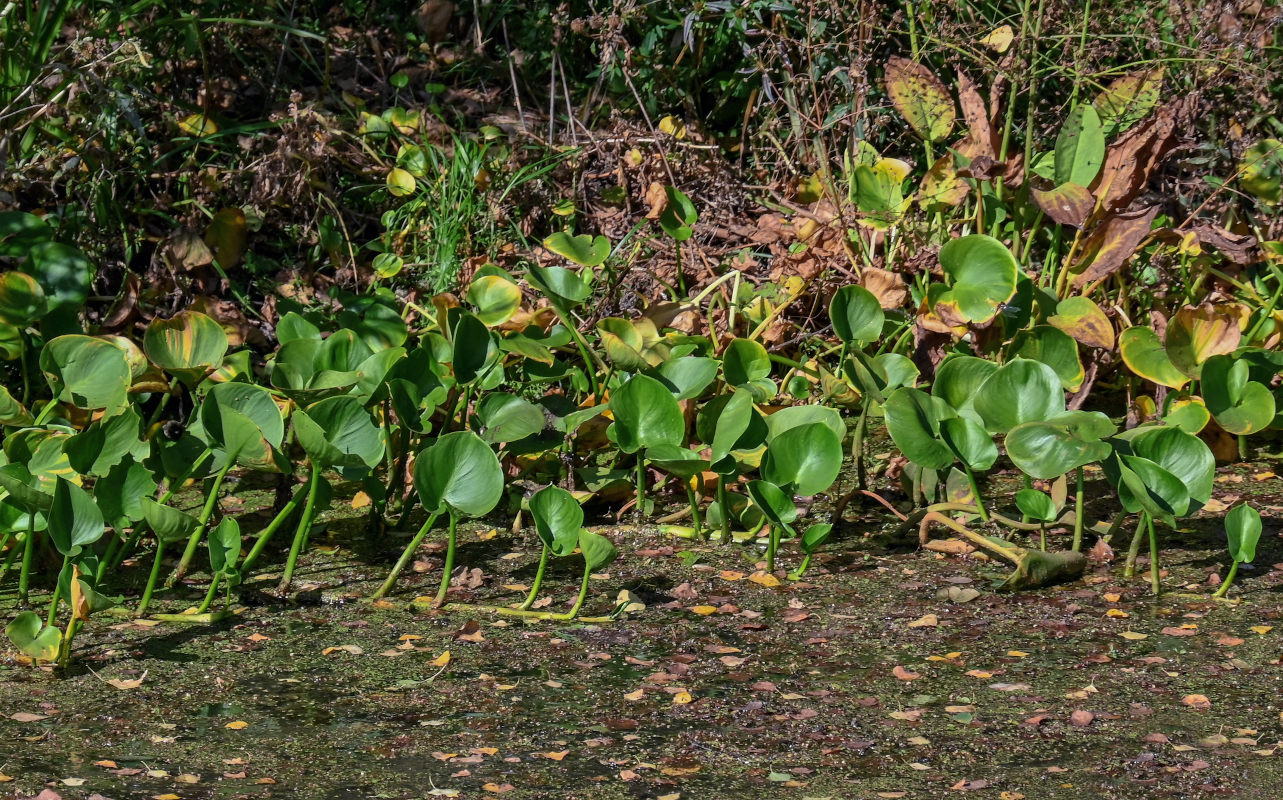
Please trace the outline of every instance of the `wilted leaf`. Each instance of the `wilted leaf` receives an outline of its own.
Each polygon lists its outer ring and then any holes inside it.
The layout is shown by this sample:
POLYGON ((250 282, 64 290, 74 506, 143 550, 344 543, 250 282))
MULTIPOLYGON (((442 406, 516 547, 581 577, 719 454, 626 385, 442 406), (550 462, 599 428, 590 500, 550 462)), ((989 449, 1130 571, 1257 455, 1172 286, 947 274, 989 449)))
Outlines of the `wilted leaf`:
POLYGON ((953 129, 956 116, 953 100, 944 84, 925 66, 901 57, 894 56, 888 59, 885 75, 886 89, 893 105, 919 135, 931 142, 943 141, 953 129))

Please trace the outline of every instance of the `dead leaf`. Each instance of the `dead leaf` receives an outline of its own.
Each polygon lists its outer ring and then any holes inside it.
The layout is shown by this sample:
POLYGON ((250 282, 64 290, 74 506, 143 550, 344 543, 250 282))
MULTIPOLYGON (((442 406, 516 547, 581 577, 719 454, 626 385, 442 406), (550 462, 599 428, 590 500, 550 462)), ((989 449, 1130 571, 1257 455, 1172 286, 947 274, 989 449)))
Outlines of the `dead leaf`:
POLYGON ((130 690, 135 689, 141 686, 147 674, 146 670, 142 675, 135 679, 110 679, 106 682, 119 690, 130 690))
POLYGON ((250 724, 247 722, 238 720, 227 723, 224 727, 231 730, 241 730, 247 728, 250 724))
POLYGON ((907 624, 909 628, 936 627, 940 623, 936 614, 927 614, 907 624))
POLYGON ((1070 723, 1077 727, 1088 727, 1096 717, 1092 712, 1084 710, 1076 710, 1071 713, 1069 719, 1070 723))
POLYGON ((758 571, 749 576, 749 580, 760 585, 771 588, 780 586, 780 580, 773 575, 762 571, 758 571))
POLYGON ((1189 694, 1182 698, 1183 704, 1197 710, 1203 710, 1210 709, 1211 705, 1211 701, 1207 696, 1200 694, 1189 694))
POLYGON ((345 645, 327 647, 322 650, 322 655, 329 655, 342 652, 354 655, 361 655, 364 651, 360 646, 349 644, 345 645))
POLYGON ((921 674, 907 670, 902 666, 898 665, 893 668, 892 673, 895 678, 904 681, 912 681, 920 678, 921 674))

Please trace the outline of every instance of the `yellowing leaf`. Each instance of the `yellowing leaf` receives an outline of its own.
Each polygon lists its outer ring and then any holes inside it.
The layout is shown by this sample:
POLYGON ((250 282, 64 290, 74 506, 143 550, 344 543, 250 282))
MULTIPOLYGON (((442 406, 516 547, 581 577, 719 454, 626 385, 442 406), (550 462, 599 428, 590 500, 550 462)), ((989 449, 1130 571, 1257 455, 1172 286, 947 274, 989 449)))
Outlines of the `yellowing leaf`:
POLYGON ((780 580, 773 575, 762 571, 758 571, 749 576, 749 580, 760 585, 768 587, 776 587, 780 586, 780 580))
POLYGON ((1107 610, 1106 615, 1110 617, 1121 618, 1126 618, 1130 616, 1127 612, 1121 610, 1116 608, 1111 608, 1107 610))
POLYGON ((1262 636, 1272 630, 1273 626, 1263 625, 1259 625, 1257 626, 1253 626, 1249 629, 1262 636))
POLYGON ((249 726, 248 722, 239 720, 227 723, 224 727, 231 730, 241 730, 246 728, 249 726))
POLYGON ((414 176, 403 168, 395 167, 388 172, 386 183, 389 193, 395 197, 403 197, 411 195, 415 192, 417 185, 414 176))
POLYGON ((743 572, 728 570, 722 570, 718 575, 721 579, 732 582, 742 580, 745 576, 743 572))
POLYGON ((937 615, 933 614, 928 614, 908 623, 907 627, 911 628, 934 627, 938 626, 939 622, 937 615))
POLYGON ((699 605, 691 607, 690 610, 696 614, 703 616, 711 615, 717 612, 717 608, 710 605, 699 605))
POLYGON ((659 127, 660 131, 668 134, 679 140, 686 138, 687 132, 684 123, 680 120, 673 116, 669 115, 664 117, 660 120, 659 127))
POLYGON ((693 699, 692 695, 687 690, 682 690, 673 695, 673 704, 682 705, 691 703, 693 699))
POLYGON ((218 132, 219 126, 211 119, 202 114, 192 114, 179 121, 179 129, 188 136, 201 137, 209 136, 218 132))
POLYGON ((940 79, 926 66, 898 56, 894 56, 887 60, 885 75, 886 90, 895 108, 918 134, 930 142, 943 141, 953 129, 956 117, 953 99, 940 79))
POLYGON ((439 667, 445 667, 450 663, 451 657, 451 652, 447 650, 430 662, 432 666, 439 667))
POLYGON ((1145 634, 1132 631, 1126 631, 1119 633, 1119 636, 1125 639, 1136 641, 1143 640, 1149 637, 1145 634))
POLYGON ((1199 694, 1190 694, 1182 698, 1182 703, 1192 708, 1201 710, 1211 708, 1211 701, 1205 695, 1199 694))
POLYGON ((1030 653, 1023 651, 1015 650, 1011 650, 1007 652, 1007 656, 1012 657, 1018 658, 1022 658, 1027 657, 1030 653))
POLYGON ((564 750, 562 751, 548 752, 536 754, 555 761, 561 761, 569 754, 570 750, 564 750))
POLYGON ((110 679, 106 682, 119 690, 130 690, 135 689, 141 686, 147 674, 146 670, 142 675, 135 679, 110 679))
POLYGON ((352 509, 362 509, 370 506, 372 501, 368 494, 362 491, 358 491, 353 497, 350 504, 352 509))
MULTIPOLYGON (((1010 25, 1002 25, 991 32, 981 40, 981 44, 1000 54, 1005 53, 1010 47, 1014 39, 1014 31, 1010 25)), ((1009 793, 1003 792, 1004 795, 1009 793)))

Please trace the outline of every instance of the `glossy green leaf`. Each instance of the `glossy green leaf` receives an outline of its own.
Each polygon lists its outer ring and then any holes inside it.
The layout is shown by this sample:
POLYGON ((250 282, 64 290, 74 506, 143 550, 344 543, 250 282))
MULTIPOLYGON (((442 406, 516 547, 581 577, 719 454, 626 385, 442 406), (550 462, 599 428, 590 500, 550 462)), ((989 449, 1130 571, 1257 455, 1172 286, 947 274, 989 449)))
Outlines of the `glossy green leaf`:
POLYGON ((693 225, 697 222, 698 216, 695 208, 688 196, 672 186, 666 186, 665 191, 667 199, 667 204, 659 219, 659 224, 666 234, 678 242, 683 242, 690 238, 693 233, 693 225))
POLYGON ((384 445, 381 432, 368 411, 357 398, 346 396, 338 396, 321 400, 304 410, 296 410, 291 417, 297 439, 314 463, 327 467, 361 467, 372 468, 378 466, 384 454, 384 445))
POLYGON ((588 234, 572 235, 566 232, 556 232, 542 242, 547 249, 580 266, 593 267, 602 264, 610 254, 611 248, 610 241, 604 236, 592 236, 588 234))
POLYGON ((512 318, 519 308, 522 300, 521 290, 512 281, 498 275, 487 275, 473 280, 466 295, 466 301, 477 309, 477 317, 487 326, 492 327, 503 324, 512 318))
POLYGON ((1148 381, 1175 389, 1181 389, 1191 379, 1174 366, 1157 334, 1152 329, 1142 326, 1133 326, 1122 331, 1118 338, 1119 350, 1123 361, 1134 374, 1148 381))
POLYGON ((1088 188, 1096 178, 1104 161, 1105 153, 1105 135, 1100 119, 1095 108, 1090 105, 1079 105, 1070 112, 1061 127, 1056 139, 1054 165, 1054 180, 1057 185, 1071 183, 1088 188))
POLYGON ((888 397, 884 408, 887 430, 899 450, 911 461, 927 469, 942 470, 955 461, 955 453, 940 437, 940 419, 951 417, 954 413, 943 400, 930 396, 918 389, 902 387, 888 397))
POLYGON ((805 554, 813 554, 828 541, 832 533, 833 525, 829 523, 815 523, 808 527, 801 536, 800 547, 805 554))
POLYGON ((229 516, 223 518, 217 526, 210 530, 207 542, 212 572, 227 574, 234 570, 240 557, 242 540, 239 525, 235 518, 229 516))
POLYGON ((681 445, 685 437, 685 420, 678 402, 668 388, 655 379, 645 375, 635 375, 611 393, 609 406, 615 420, 613 427, 620 449, 626 453, 635 453, 642 449, 662 444, 681 445))
POLYGON ((1225 516, 1225 525, 1228 541, 1228 548, 1231 556, 1236 562, 1249 563, 1255 560, 1257 547, 1263 528, 1260 514, 1255 508, 1245 503, 1232 508, 1225 516))
POLYGON ((79 486, 59 476, 56 481, 52 504, 48 513, 50 536, 59 552, 69 557, 77 556, 83 547, 97 541, 105 531, 103 515, 89 493, 79 486))
POLYGON ((1056 521, 1056 507, 1054 501, 1046 494, 1035 489, 1022 489, 1017 492, 1015 498, 1017 506, 1022 513, 1035 521, 1046 523, 1056 521))
POLYGON ((1106 459, 1111 451, 1110 445, 1100 440, 1114 433, 1117 428, 1104 415, 1097 412, 1071 411, 1047 421, 1034 421, 1020 424, 1009 431, 1004 442, 1009 457, 1022 472, 1041 480, 1052 480, 1081 466, 1106 459))
POLYGON ((30 658, 40 661, 53 661, 57 659, 61 648, 62 634, 58 628, 45 625, 41 617, 33 611, 21 611, 17 617, 6 626, 6 634, 17 649, 30 658))
POLYGON ((533 286, 544 294, 567 300, 575 305, 588 299, 592 292, 590 283, 572 270, 562 267, 543 267, 531 266, 527 274, 527 279, 533 286))
POLYGON ((182 511, 160 503, 149 497, 142 500, 144 517, 154 533, 167 543, 186 540, 199 525, 198 519, 182 511))
POLYGON ((778 486, 791 486, 797 495, 811 496, 827 490, 833 483, 840 471, 843 455, 841 441, 828 427, 820 423, 812 423, 788 429, 770 441, 761 469, 763 478, 778 486))
POLYGON ((746 489, 749 497, 753 504, 762 512, 771 523, 791 532, 790 524, 797 519, 797 509, 791 497, 781 488, 765 480, 753 480, 748 483, 746 489))
POLYGON ((945 360, 938 369, 931 387, 931 394, 943 400, 961 416, 981 422, 979 415, 974 411, 974 400, 981 385, 998 369, 998 365, 992 361, 972 356, 955 356, 945 360))
POLYGON ((955 308, 959 316, 967 322, 982 323, 993 319, 1000 307, 1015 296, 1020 269, 1016 259, 1001 241, 980 233, 949 240, 941 249, 938 257, 949 288, 937 297, 937 302, 955 308))
POLYGON ((765 418, 768 431, 767 441, 771 442, 790 429, 818 422, 828 428, 840 441, 846 437, 846 428, 844 420, 836 409, 824 405, 806 404, 782 408, 765 418))
POLYGON ((35 278, 25 273, 14 270, 0 274, 0 322, 24 328, 32 324, 44 314, 47 308, 46 298, 43 289, 35 278))
POLYGON ((549 486, 538 491, 530 497, 529 504, 530 510, 538 536, 555 555, 564 556, 571 554, 578 544, 584 517, 582 507, 571 493, 559 487, 549 486))
POLYGON ((657 370, 659 379, 666 384, 679 401, 698 397, 715 380, 719 365, 717 359, 689 355, 678 358, 672 358, 660 364, 657 370))
POLYGON ((105 409, 110 413, 124 406, 132 375, 126 353, 105 339, 75 334, 55 337, 44 346, 39 363, 58 399, 85 410, 105 409))
POLYGON ((871 292, 859 285, 846 285, 837 290, 830 302, 829 312, 834 331, 840 340, 848 345, 872 341, 880 336, 884 321, 884 313, 878 300, 871 292))
POLYGON ((974 403, 975 409, 990 432, 1005 433, 1025 422, 1050 420, 1066 410, 1065 398, 1060 379, 1052 368, 1044 364, 1026 359, 1018 358, 1005 364, 992 374, 979 388, 974 403))
POLYGON ((617 551, 614 545, 607 537, 581 528, 578 535, 580 549, 589 571, 595 571, 613 562, 617 556, 617 551))
POLYGON ((544 411, 538 406, 518 396, 501 392, 487 393, 476 406, 477 417, 483 427, 481 434, 483 439, 489 443, 514 442, 536 434, 543 430, 545 426, 544 411))
POLYGON ((952 417, 940 420, 940 438, 959 460, 974 470, 986 470, 992 467, 998 456, 997 448, 991 436, 979 423, 964 417, 952 417))
POLYGON ((1245 360, 1223 355, 1211 356, 1202 366, 1201 381, 1203 396, 1208 409, 1219 425, 1231 434, 1244 435, 1255 433, 1264 429, 1273 422, 1276 410, 1275 398, 1267 386, 1251 380, 1249 376, 1250 366, 1245 360))
POLYGON ((1085 377, 1085 373, 1076 342, 1070 335, 1050 325, 1040 325, 1018 332, 1012 342, 1010 353, 1014 356, 1043 363, 1052 368, 1059 378, 1063 388, 1068 391, 1077 391, 1081 386, 1085 377))
POLYGON ((450 510, 470 516, 483 516, 494 508, 502 497, 504 483, 502 469, 494 452, 479 436, 469 431, 459 431, 444 435, 417 456, 414 465, 414 481, 424 508, 430 513, 442 513, 450 510))

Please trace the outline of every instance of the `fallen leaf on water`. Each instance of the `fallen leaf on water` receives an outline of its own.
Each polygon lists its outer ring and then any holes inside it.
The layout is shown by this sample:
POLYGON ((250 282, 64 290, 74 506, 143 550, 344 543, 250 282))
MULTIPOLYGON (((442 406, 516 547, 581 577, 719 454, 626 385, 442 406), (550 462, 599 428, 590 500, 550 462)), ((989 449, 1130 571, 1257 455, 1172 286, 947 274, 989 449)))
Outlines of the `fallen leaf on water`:
POLYGON ((1121 594, 1116 592, 1110 592, 1103 595, 1104 599, 1108 602, 1115 603, 1119 602, 1121 599, 1121 594))
POLYGON ((749 580, 766 587, 776 587, 780 586, 780 580, 773 575, 765 572, 759 571, 749 576, 749 580))
POLYGON ((200 777, 197 775, 188 773, 184 773, 174 777, 175 782, 187 784, 195 784, 200 782, 200 777))
POLYGON ((922 676, 918 673, 912 672, 899 665, 898 665, 893 668, 892 673, 895 678, 904 681, 912 681, 920 678, 922 676))
POLYGON ((0 783, 4 783, 13 781, 14 779, 13 777, 2 773, 0 773, 0 783))
POLYGON ((1264 472, 1257 473, 1252 476, 1254 480, 1263 481, 1277 477, 1275 473, 1271 471, 1262 471, 1264 472))
POLYGON ((936 614, 927 614, 919 618, 908 623, 908 628, 936 627, 940 623, 936 614))
POLYGON ((1244 644, 1244 640, 1240 638, 1226 634, 1221 634, 1216 640, 1217 645, 1228 647, 1235 647, 1244 644))
POLYGON ((224 727, 231 730, 241 730, 247 728, 250 724, 247 722, 239 720, 227 723, 224 727))
POLYGON ((711 615, 717 612, 717 608, 715 606, 707 605, 698 605, 690 608, 690 610, 696 614, 703 616, 711 615))
POLYGON ((430 662, 431 665, 437 667, 445 667, 450 663, 451 657, 451 652, 447 650, 430 662))
POLYGON ((1147 634, 1131 631, 1125 631, 1118 634, 1122 638, 1135 641, 1146 639, 1149 638, 1147 634))
POLYGON ((16 722, 25 723, 38 722, 49 718, 49 715, 36 714, 27 712, 17 712, 9 717, 16 722))
POLYGON ((329 655, 340 652, 345 652, 354 655, 360 655, 364 652, 362 648, 356 645, 349 644, 345 645, 327 647, 322 650, 322 655, 329 655))
POLYGON ((673 704, 682 705, 691 703, 693 699, 691 694, 687 690, 682 690, 673 695, 673 704))
POLYGON ((539 753, 535 754, 559 762, 569 755, 570 750, 562 750, 564 751, 559 751, 539 753))
POLYGON ((118 768, 117 762, 110 760, 102 760, 93 762, 93 766, 95 766, 107 769, 114 769, 118 768))
POLYGON ((724 580, 732 582, 743 580, 745 576, 744 572, 728 570, 719 571, 719 577, 724 580))
POLYGON ((936 595, 937 599, 944 600, 955 603, 965 603, 980 597, 981 593, 976 589, 968 587, 951 586, 944 589, 940 589, 936 595))
POLYGON ((1021 658, 1027 657, 1031 653, 1027 652, 1018 650, 1009 650, 1006 655, 1010 657, 1021 658))
POLYGON ((1070 723, 1077 727, 1086 727, 1092 723, 1096 716, 1092 712, 1084 710, 1076 710, 1071 713, 1069 719, 1070 723))
POLYGON ((993 673, 991 672, 977 669, 967 670, 965 674, 968 676, 983 679, 987 679, 993 677, 993 673))
POLYGON ((84 778, 69 777, 60 780, 63 784, 72 787, 78 787, 83 785, 86 781, 84 778))
POLYGON ((634 691, 623 695, 624 699, 631 701, 638 701, 644 698, 644 692, 641 688, 634 691))
POLYGON ((1111 608, 1106 611, 1106 616, 1118 618, 1128 618, 1131 614, 1116 608, 1111 608))
POLYGON ((657 796, 657 800, 680 800, 681 795, 677 792, 668 794, 657 796))
POLYGON ((135 689, 141 686, 147 674, 146 670, 142 675, 135 679, 108 679, 107 683, 116 688, 122 690, 130 690, 135 689))
POLYGON ((1027 690, 1032 687, 1026 683, 1018 682, 1016 683, 997 683, 989 685, 989 688, 998 691, 1010 692, 1027 690))
POLYGON ((1189 694, 1182 699, 1182 703, 1197 710, 1204 710, 1211 708, 1211 702, 1207 696, 1200 694, 1189 694))
POLYGON ((503 793, 511 791, 516 787, 509 783, 498 784, 490 782, 483 785, 483 791, 494 793, 503 793))
POLYGON ((372 501, 368 494, 362 491, 358 491, 353 497, 350 504, 352 509, 361 509, 370 506, 372 501))
POLYGON ((1261 625, 1253 626, 1249 629, 1260 635, 1263 635, 1271 631, 1273 626, 1261 625))
POLYGON ((152 800, 181 800, 181 796, 172 792, 163 794, 152 796, 152 800))

